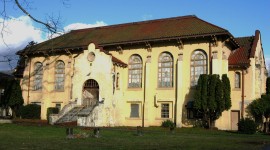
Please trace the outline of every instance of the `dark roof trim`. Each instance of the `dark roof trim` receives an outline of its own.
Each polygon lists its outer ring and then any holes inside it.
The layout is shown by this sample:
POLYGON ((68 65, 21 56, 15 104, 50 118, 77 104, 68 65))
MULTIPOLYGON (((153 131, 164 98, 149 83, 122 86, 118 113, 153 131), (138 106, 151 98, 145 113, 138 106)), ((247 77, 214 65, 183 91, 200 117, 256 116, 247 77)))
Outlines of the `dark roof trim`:
POLYGON ((231 69, 236 68, 242 69, 246 69, 251 65, 249 64, 245 63, 247 64, 241 64, 233 65, 229 65, 230 70, 231 69))
MULTIPOLYGON (((184 39, 193 38, 197 38, 210 36, 217 35, 226 35, 228 34, 232 36, 229 32, 215 32, 217 33, 205 34, 200 34, 184 36, 171 37, 167 38, 159 38, 151 39, 147 39, 132 41, 126 41, 114 43, 103 43, 99 45, 103 47, 108 46, 120 45, 127 44, 141 43, 150 42, 155 42, 169 40, 184 39)), ((235 45, 239 46, 239 44, 234 40, 233 39, 235 45)))
POLYGON ((260 38, 260 32, 261 31, 257 30, 255 31, 255 35, 251 50, 250 57, 250 58, 254 58, 255 56, 256 48, 258 44, 258 42, 260 38))

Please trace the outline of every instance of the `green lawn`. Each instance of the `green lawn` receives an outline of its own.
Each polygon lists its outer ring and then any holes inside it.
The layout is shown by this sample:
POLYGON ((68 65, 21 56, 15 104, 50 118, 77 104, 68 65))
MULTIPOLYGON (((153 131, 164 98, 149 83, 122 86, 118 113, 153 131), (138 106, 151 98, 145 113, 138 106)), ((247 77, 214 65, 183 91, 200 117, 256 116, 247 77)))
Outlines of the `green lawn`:
MULTIPOLYGON (((85 149, 139 149, 205 149, 220 149, 222 150, 227 149, 231 150, 234 149, 238 150, 247 149, 261 149, 266 145, 270 145, 270 136, 261 134, 249 135, 233 133, 222 131, 212 131, 196 128, 183 128, 177 129, 173 134, 166 129, 150 127, 152 128, 145 128, 142 136, 136 136, 136 128, 105 128, 101 129, 101 138, 95 138, 91 136, 87 138, 67 139, 66 136, 66 128, 54 126, 30 126, 11 124, 0 124, 0 150, 6 150, 13 149, 20 150, 29 149, 64 150, 74 149, 78 150, 85 149)), ((80 128, 75 128, 74 130, 75 134, 81 134, 86 133, 92 135, 93 131, 91 130, 84 130, 80 128)))

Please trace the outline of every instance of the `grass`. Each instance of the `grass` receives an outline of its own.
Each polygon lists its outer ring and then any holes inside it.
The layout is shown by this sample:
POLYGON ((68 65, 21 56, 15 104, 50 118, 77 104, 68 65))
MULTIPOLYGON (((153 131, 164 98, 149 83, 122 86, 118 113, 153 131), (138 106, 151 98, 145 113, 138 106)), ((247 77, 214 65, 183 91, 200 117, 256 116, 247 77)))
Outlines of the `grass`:
MULTIPOLYGON (((144 128, 143 135, 141 136, 136 136, 136 128, 102 128, 100 132, 101 136, 100 138, 95 138, 91 136, 87 138, 67 139, 66 136, 66 128, 57 126, 39 126, 11 124, 0 124, 0 149, 6 150, 43 149, 49 150, 60 149, 70 150, 75 149, 81 150, 86 149, 160 149, 223 149, 227 149, 231 150, 236 149, 261 149, 265 146, 270 144, 270 136, 261 134, 248 135, 222 131, 213 131, 196 128, 184 128, 176 129, 173 134, 167 129, 155 127, 148 128, 144 128)), ((93 130, 87 130, 77 127, 73 130, 75 134, 93 134, 93 130)))

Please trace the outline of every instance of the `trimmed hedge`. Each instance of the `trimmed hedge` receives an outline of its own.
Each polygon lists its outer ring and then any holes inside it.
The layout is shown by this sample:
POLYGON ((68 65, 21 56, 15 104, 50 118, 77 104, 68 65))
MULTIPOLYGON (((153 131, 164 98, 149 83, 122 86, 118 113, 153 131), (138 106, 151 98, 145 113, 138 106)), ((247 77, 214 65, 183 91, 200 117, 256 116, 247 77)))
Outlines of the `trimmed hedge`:
POLYGON ((49 116, 52 114, 58 114, 59 113, 59 109, 56 107, 48 107, 47 110, 47 119, 49 122, 49 116))
POLYGON ((256 133, 257 127, 257 126, 254 120, 250 119, 251 118, 247 118, 245 119, 241 119, 238 124, 238 131, 241 133, 248 134, 252 134, 256 133))
POLYGON ((30 104, 28 105, 22 106, 19 111, 20 111, 20 114, 21 118, 26 119, 40 119, 41 110, 41 106, 36 104, 30 104))

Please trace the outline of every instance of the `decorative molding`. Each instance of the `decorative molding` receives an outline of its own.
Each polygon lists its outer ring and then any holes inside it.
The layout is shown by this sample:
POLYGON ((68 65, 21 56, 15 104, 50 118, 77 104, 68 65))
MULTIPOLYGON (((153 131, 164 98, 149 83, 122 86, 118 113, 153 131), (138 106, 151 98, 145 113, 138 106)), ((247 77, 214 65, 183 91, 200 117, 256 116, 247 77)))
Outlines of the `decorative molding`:
POLYGON ((179 50, 184 49, 184 45, 182 40, 181 39, 177 39, 177 44, 179 45, 177 45, 179 49, 179 50))
POLYGON ((226 57, 224 50, 222 53, 222 58, 223 60, 227 60, 228 59, 227 56, 226 57))
POLYGON ((149 42, 145 42, 146 48, 148 52, 152 52, 152 47, 150 43, 149 42))
POLYGON ((218 59, 218 51, 213 51, 212 54, 212 59, 218 59))
POLYGON ((71 65, 72 61, 73 60, 69 59, 67 64, 67 68, 71 68, 71 65))
POLYGON ((148 55, 147 58, 146 63, 151 63, 151 55, 148 55))
POLYGON ((211 38, 212 42, 212 46, 217 47, 218 45, 217 37, 215 35, 211 36, 212 40, 211 38))
POLYGON ((119 45, 116 47, 119 53, 119 54, 123 54, 123 48, 119 45))
POLYGON ((183 61, 183 52, 180 52, 178 55, 178 61, 183 61))
POLYGON ((70 56, 72 56, 72 53, 67 49, 65 49, 65 52, 70 56))

